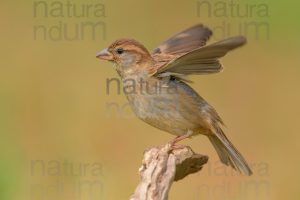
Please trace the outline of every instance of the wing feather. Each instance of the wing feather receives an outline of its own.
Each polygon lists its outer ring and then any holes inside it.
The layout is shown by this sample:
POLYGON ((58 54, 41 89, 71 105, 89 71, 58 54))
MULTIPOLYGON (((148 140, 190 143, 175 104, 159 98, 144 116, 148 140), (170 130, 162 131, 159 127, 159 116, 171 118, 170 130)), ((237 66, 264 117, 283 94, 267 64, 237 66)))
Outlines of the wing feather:
POLYGON ((163 62, 157 64, 161 66, 156 66, 156 73, 153 74, 154 76, 165 72, 176 73, 184 75, 199 74, 205 74, 216 73, 222 71, 222 66, 218 59, 222 57, 232 50, 245 44, 247 40, 242 36, 237 36, 220 41, 207 46, 201 47, 188 53, 173 58, 171 61, 163 63, 163 62))
POLYGON ((153 50, 152 54, 168 54, 175 55, 189 52, 190 51, 198 48, 205 45, 207 41, 212 34, 212 31, 206 27, 201 24, 198 24, 185 30, 173 36, 159 45, 158 47, 153 50))

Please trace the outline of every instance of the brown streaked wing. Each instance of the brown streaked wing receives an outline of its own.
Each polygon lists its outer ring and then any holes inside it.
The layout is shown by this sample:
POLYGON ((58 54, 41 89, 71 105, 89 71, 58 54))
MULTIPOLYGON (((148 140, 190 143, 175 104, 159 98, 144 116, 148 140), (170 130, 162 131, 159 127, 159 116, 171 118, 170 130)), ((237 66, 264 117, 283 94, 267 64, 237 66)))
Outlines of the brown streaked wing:
POLYGON ((201 24, 198 24, 185 30, 171 37, 167 40, 162 43, 156 48, 153 50, 152 55, 157 54, 170 54, 174 55, 179 54, 186 53, 190 51, 198 48, 205 45, 207 41, 212 34, 212 31, 206 27, 201 24))
POLYGON ((222 57, 228 53, 229 51, 241 46, 246 43, 246 38, 242 36, 237 36, 220 41, 207 46, 201 47, 193 51, 180 56, 175 58, 169 62, 165 63, 161 62, 156 64, 157 65, 153 67, 158 71, 152 75, 157 76, 160 74, 167 72, 172 73, 176 73, 184 75, 197 74, 205 74, 216 73, 222 71, 222 66, 219 61, 218 58, 222 57))

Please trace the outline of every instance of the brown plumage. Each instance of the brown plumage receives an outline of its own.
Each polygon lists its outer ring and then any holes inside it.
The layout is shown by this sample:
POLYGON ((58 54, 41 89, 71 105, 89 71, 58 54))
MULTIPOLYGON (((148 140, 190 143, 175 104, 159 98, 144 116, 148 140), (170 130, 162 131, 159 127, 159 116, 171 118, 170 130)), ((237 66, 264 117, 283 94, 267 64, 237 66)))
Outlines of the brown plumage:
POLYGON ((116 69, 123 81, 125 88, 129 87, 132 82, 138 83, 133 91, 127 92, 126 95, 131 106, 138 118, 155 127, 168 132, 177 136, 172 142, 175 143, 185 138, 199 134, 203 134, 207 136, 215 148, 222 162, 247 175, 252 175, 251 170, 243 157, 227 138, 221 128, 223 122, 213 107, 210 105, 187 84, 188 80, 186 76, 194 74, 207 74, 220 72, 223 68, 218 59, 223 56, 229 51, 245 44, 246 39, 241 36, 226 39, 210 45, 205 46, 207 41, 212 34, 208 28, 202 25, 197 25, 175 35, 161 44, 150 54, 146 48, 138 42, 132 39, 121 39, 116 41, 107 48, 98 53, 96 57, 115 63, 116 69))

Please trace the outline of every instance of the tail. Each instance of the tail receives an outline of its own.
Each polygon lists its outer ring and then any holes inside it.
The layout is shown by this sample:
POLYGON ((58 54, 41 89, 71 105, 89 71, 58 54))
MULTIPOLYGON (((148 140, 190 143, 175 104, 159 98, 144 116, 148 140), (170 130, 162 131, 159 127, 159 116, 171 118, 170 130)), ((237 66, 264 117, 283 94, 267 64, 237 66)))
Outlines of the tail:
POLYGON ((209 138, 211 142, 216 150, 222 163, 229 165, 236 170, 237 170, 242 173, 249 176, 253 173, 243 157, 233 145, 227 138, 220 128, 217 134, 213 134, 209 135, 209 138))

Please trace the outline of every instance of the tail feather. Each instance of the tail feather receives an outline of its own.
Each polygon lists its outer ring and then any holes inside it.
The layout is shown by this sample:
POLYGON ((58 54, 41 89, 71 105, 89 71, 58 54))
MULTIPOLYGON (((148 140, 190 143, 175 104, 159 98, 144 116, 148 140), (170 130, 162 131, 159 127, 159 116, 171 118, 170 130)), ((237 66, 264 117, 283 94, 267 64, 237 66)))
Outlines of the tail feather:
POLYGON ((211 142, 216 150, 221 161, 223 163, 230 166, 235 169, 244 174, 248 176, 252 174, 252 171, 243 157, 233 145, 227 138, 223 132, 220 132, 222 133, 217 135, 213 134, 214 135, 209 135, 209 138, 211 142))

